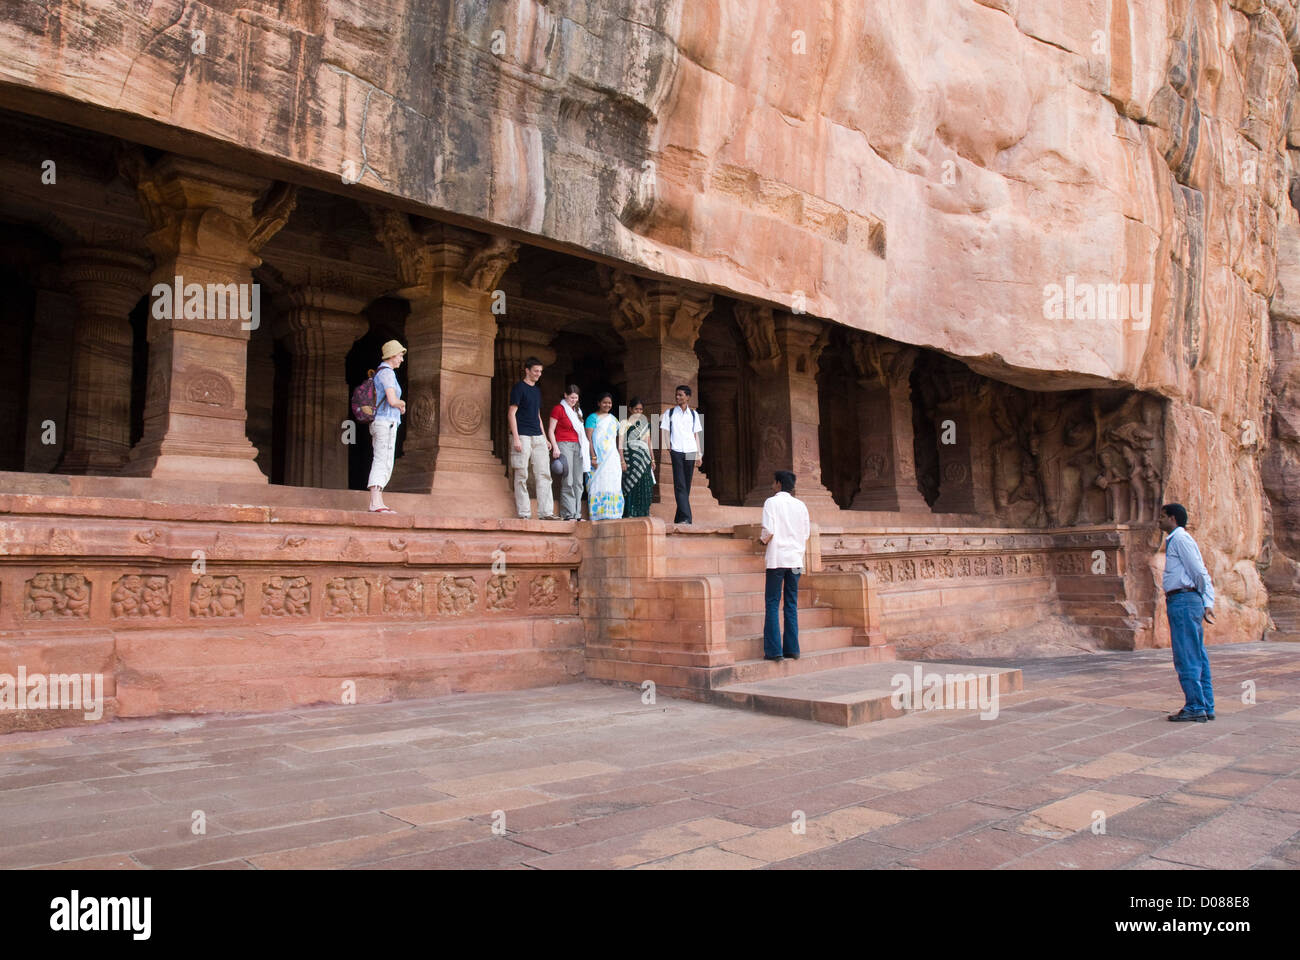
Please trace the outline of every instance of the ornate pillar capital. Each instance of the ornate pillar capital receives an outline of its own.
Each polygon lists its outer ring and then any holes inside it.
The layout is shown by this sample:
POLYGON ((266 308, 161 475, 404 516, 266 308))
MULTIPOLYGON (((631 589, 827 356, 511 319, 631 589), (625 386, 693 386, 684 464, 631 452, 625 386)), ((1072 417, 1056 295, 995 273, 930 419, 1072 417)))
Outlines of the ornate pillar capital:
POLYGON ((124 176, 135 185, 143 213, 152 229, 145 241, 160 261, 180 255, 236 264, 251 269, 260 265, 259 250, 284 226, 296 205, 297 188, 290 184, 265 180, 195 159, 170 154, 150 165, 140 150, 128 148, 119 153, 119 167, 124 176))
POLYGON ((475 294, 485 294, 497 289, 506 270, 517 259, 519 244, 504 237, 487 235, 441 223, 414 218, 400 211, 371 207, 369 213, 376 236, 398 264, 400 288, 404 291, 429 290, 439 281, 453 280, 475 294))
POLYGON ((693 349, 704 320, 713 310, 713 295, 691 290, 674 282, 644 280, 621 271, 602 270, 612 308, 613 327, 626 342, 649 341, 681 349, 693 349))

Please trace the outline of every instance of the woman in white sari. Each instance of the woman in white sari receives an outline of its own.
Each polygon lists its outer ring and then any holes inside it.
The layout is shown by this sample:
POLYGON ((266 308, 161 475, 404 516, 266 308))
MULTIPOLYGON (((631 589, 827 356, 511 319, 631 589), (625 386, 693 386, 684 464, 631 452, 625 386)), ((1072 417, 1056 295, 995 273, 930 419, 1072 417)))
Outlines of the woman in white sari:
POLYGON ((626 464, 618 443, 619 422, 611 412, 613 405, 612 394, 602 393, 598 401, 598 412, 590 414, 585 425, 593 471, 587 482, 590 520, 617 519, 623 517, 624 499, 622 488, 622 477, 626 464))

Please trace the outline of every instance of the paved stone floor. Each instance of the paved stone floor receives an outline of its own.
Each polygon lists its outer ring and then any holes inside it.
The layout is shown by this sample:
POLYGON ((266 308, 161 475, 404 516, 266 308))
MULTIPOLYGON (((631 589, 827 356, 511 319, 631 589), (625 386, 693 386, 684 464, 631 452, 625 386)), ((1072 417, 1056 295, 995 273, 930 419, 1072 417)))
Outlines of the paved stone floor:
POLYGON ((1170 724, 1163 715, 1182 704, 1167 650, 1021 662, 1025 691, 1002 697, 996 720, 972 712, 934 711, 848 729, 669 699, 643 705, 640 691, 587 682, 545 689, 371 705, 309 708, 271 715, 119 721, 106 726, 0 736, 0 867, 161 868, 572 868, 576 867, 719 868, 1294 868, 1300 865, 1300 645, 1255 644, 1211 649, 1220 714, 1213 724, 1170 724), (1241 703, 1246 681, 1255 685, 1255 704, 1241 703))

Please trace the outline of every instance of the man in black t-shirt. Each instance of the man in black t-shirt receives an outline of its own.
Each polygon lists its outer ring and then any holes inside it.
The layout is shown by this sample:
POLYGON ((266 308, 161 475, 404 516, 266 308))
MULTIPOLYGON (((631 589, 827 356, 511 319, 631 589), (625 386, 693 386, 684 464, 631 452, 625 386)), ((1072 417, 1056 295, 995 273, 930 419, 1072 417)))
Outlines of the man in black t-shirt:
POLYGON ((531 508, 527 485, 529 465, 533 468, 539 519, 555 519, 550 468, 551 445, 542 424, 541 409, 541 393, 537 385, 544 366, 535 356, 525 359, 523 380, 512 386, 509 400, 508 421, 511 435, 510 464, 512 472, 517 515, 521 519, 531 518, 531 508))

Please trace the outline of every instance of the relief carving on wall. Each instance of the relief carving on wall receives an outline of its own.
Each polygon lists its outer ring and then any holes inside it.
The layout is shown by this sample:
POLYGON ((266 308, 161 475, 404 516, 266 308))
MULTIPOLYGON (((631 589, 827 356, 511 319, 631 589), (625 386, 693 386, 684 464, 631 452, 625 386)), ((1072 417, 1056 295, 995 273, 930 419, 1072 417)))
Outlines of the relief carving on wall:
POLYGON ((477 584, 473 577, 465 576, 458 577, 449 575, 439 581, 437 593, 437 605, 439 616, 460 616, 473 610, 477 604, 478 596, 477 584))
POLYGON ((479 402, 470 396, 460 395, 452 399, 448 408, 448 419, 454 429, 465 435, 474 435, 482 425, 484 417, 483 408, 479 402))
POLYGON ((508 574, 501 574, 490 577, 486 584, 487 607, 491 611, 501 611, 512 610, 515 605, 515 600, 518 587, 518 577, 508 574))
POLYGON ((343 617, 368 614, 369 610, 369 585, 366 579, 359 577, 335 577, 325 583, 325 617, 343 617))
POLYGON ((417 615, 423 612, 423 582, 417 578, 386 578, 383 587, 383 610, 384 614, 407 615, 417 615))
POLYGON ((85 619, 90 615, 91 584, 84 575, 72 573, 67 574, 39 573, 26 583, 26 595, 24 599, 25 616, 29 619, 57 619, 62 618, 85 619))
POLYGON ((234 398, 233 387, 228 379, 217 371, 209 370, 201 370, 189 375, 185 381, 184 394, 186 402, 218 406, 232 406, 234 398))
POLYGON ((117 618, 164 618, 170 615, 172 590, 170 577, 159 575, 125 575, 115 582, 110 598, 112 617, 117 618))
POLYGON ((203 575, 191 584, 190 615, 198 618, 243 616, 245 588, 243 581, 237 576, 225 576, 203 575))
POLYGON ((544 574, 534 578, 531 584, 529 604, 530 608, 553 608, 557 603, 558 599, 557 580, 555 576, 550 574, 544 574))
POLYGON ((261 611, 263 615, 282 617, 304 617, 310 615, 311 586, 309 578, 302 576, 292 577, 272 576, 263 585, 263 599, 261 611))
POLYGON ((436 434, 437 408, 437 401, 431 393, 422 393, 414 398, 410 406, 409 427, 412 434, 422 436, 430 436, 436 434))

